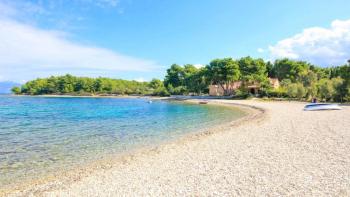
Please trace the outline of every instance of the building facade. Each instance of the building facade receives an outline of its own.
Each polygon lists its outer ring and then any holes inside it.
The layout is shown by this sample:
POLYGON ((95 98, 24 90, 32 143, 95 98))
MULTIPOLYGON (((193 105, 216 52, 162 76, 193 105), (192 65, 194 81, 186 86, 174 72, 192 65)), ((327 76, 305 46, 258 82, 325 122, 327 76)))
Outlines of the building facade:
MULTIPOLYGON (((221 96, 225 95, 225 93, 224 89, 228 90, 227 91, 226 94, 231 95, 233 95, 235 91, 241 87, 242 85, 242 81, 237 81, 229 84, 223 84, 223 88, 221 85, 210 85, 209 88, 209 95, 212 96, 221 96)), ((256 82, 254 82, 247 85, 247 88, 251 94, 258 94, 258 93, 260 89, 260 84, 256 82)), ((269 78, 269 81, 272 87, 272 88, 276 89, 277 88, 280 86, 279 80, 276 78, 269 78)))

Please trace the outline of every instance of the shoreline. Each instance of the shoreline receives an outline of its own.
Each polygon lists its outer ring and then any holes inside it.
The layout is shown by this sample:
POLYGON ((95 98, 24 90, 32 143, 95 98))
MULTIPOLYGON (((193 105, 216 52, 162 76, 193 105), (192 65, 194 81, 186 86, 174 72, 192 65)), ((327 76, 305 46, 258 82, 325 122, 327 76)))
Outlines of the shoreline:
MULTIPOLYGON (((34 95, 25 95, 19 94, 21 95, 11 94, 0 94, 0 96, 26 97, 59 98, 116 98, 114 99, 123 98, 130 98, 130 99, 134 98, 139 99, 162 100, 188 101, 193 100, 231 100, 228 98, 226 98, 222 96, 190 96, 176 95, 168 96, 160 97, 162 96, 140 95, 58 95, 54 94, 34 95)), ((310 101, 306 100, 302 100, 286 98, 273 98, 275 97, 267 98, 261 98, 251 97, 253 98, 243 99, 232 99, 233 101, 246 100, 256 100, 264 102, 291 102, 306 103, 310 103, 310 101)), ((331 103, 338 104, 342 106, 350 106, 350 102, 342 102, 324 101, 320 101, 317 103, 331 103)))
POLYGON ((55 98, 151 98, 158 99, 167 98, 171 98, 169 97, 162 97, 154 96, 136 95, 56 95, 52 94, 34 95, 24 95, 8 94, 9 96, 28 97, 32 97, 55 98))
POLYGON ((244 117, 231 124, 228 122, 225 126, 214 128, 210 131, 199 133, 191 137, 180 138, 173 142, 164 144, 153 149, 138 153, 92 168, 88 171, 77 172, 75 177, 66 177, 70 182, 64 180, 38 185, 21 192, 14 193, 10 196, 26 196, 30 195, 49 196, 112 196, 129 195, 152 196, 182 196, 186 195, 205 196, 350 196, 350 134, 348 130, 350 126, 350 106, 342 106, 343 110, 331 111, 315 111, 311 112, 303 111, 305 103, 295 102, 282 102, 251 100, 211 100, 210 103, 246 107, 254 112, 244 121, 244 117))
MULTIPOLYGON (((218 128, 223 131, 229 127, 234 127, 245 123, 255 118, 264 118, 265 110, 247 105, 240 105, 228 104, 212 101, 211 101, 206 105, 211 105, 222 106, 243 111, 247 114, 240 118, 221 125, 215 125, 209 128, 197 130, 197 131, 188 133, 178 138, 172 140, 168 140, 152 146, 141 147, 126 151, 126 152, 107 155, 100 159, 86 163, 81 166, 77 166, 67 171, 60 170, 60 171, 54 174, 50 174, 47 176, 34 179, 17 184, 5 186, 5 189, 0 189, 0 196, 14 195, 14 196, 18 195, 22 196, 27 194, 36 193, 38 189, 41 192, 55 188, 65 187, 69 183, 73 183, 82 179, 102 169, 109 169, 113 167, 123 165, 126 163, 132 162, 135 158, 146 155, 151 155, 156 153, 168 146, 175 146, 182 145, 188 141, 199 140, 204 137, 211 135, 218 132, 218 128), (12 189, 8 189, 9 186, 12 189)), ((152 99, 161 100, 173 100, 185 103, 198 104, 199 99, 179 100, 173 99, 169 97, 152 97, 152 99)), ((124 97, 117 96, 109 97, 104 97, 96 96, 98 97, 85 96, 89 98, 149 98, 147 97, 128 96, 124 97)), ((81 96, 41 95, 37 97, 81 97, 81 96)))

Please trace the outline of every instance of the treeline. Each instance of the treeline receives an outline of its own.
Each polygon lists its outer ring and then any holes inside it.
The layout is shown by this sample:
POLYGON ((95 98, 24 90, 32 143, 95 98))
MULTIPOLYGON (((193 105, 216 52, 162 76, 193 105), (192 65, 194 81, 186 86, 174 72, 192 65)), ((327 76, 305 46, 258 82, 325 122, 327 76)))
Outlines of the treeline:
POLYGON ((265 62, 262 58, 255 59, 248 56, 235 60, 231 58, 217 59, 212 60, 208 65, 197 69, 194 65, 188 64, 181 66, 174 64, 167 70, 167 74, 164 80, 165 89, 171 94, 207 94, 209 84, 215 84, 222 87, 226 95, 232 94, 226 84, 236 81, 241 81, 242 85, 240 89, 235 91, 234 95, 238 97, 248 97, 250 94, 248 86, 254 84, 258 84, 259 88, 259 96, 264 97, 278 97, 293 98, 301 100, 308 100, 315 98, 326 101, 338 101, 336 102, 350 101, 350 63, 340 66, 323 68, 304 61, 298 61, 287 59, 280 59, 273 62, 265 62), (280 82, 280 87, 275 89, 270 85, 269 78, 277 78, 280 82))
POLYGON ((123 80, 119 79, 101 78, 76 77, 68 74, 66 75, 57 77, 53 76, 48 78, 39 78, 35 80, 30 81, 20 87, 15 87, 11 90, 17 94, 39 95, 46 94, 64 94, 75 95, 116 94, 120 95, 129 94, 140 94, 144 95, 149 94, 153 94, 157 92, 157 87, 153 86, 159 83, 163 83, 159 80, 155 80, 151 83, 147 82, 142 82, 123 80))
POLYGON ((210 84, 218 85, 222 87, 226 95, 232 94, 226 84, 237 81, 243 82, 241 88, 233 93, 237 97, 246 97, 250 95, 248 86, 252 84, 258 84, 259 88, 258 96, 293 98, 303 100, 309 100, 312 98, 328 101, 350 102, 350 62, 341 66, 323 68, 304 61, 298 61, 287 59, 282 59, 271 62, 267 62, 260 58, 256 59, 248 56, 235 60, 231 58, 215 59, 211 61, 208 65, 198 68, 191 64, 187 64, 182 66, 174 64, 168 69, 164 80, 154 79, 149 82, 140 82, 106 78, 101 78, 76 77, 69 75, 32 80, 28 82, 21 87, 14 87, 12 91, 17 94, 27 94, 31 95, 48 94, 130 94, 153 95, 165 96, 172 95, 199 95, 208 94, 210 84), (278 78, 281 84, 279 88, 274 89, 269 82, 269 78, 278 78))
POLYGON ((317 98, 324 101, 349 102, 350 100, 350 64, 334 67, 323 68, 300 61, 294 61, 286 59, 281 60, 276 60, 269 70, 269 76, 278 78, 281 82, 281 86, 277 89, 271 91, 272 95, 268 96, 295 98, 301 100, 309 100, 312 98, 317 98))

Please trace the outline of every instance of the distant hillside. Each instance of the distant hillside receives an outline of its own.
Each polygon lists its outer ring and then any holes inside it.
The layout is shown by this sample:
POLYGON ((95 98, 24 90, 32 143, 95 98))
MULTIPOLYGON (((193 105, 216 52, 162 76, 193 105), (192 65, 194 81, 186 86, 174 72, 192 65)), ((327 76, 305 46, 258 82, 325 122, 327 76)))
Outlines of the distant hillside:
POLYGON ((7 94, 11 93, 11 88, 15 86, 20 86, 21 84, 13 82, 9 82, 5 81, 7 82, 0 82, 0 94, 7 94))

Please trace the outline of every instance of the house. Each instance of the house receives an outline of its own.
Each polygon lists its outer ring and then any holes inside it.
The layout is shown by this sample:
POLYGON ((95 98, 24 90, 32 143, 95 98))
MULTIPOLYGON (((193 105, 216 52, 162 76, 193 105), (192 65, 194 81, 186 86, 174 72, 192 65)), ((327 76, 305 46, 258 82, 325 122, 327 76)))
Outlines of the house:
POLYGON ((237 90, 240 86, 241 88, 242 82, 240 81, 235 81, 237 82, 233 82, 229 84, 224 84, 223 83, 223 87, 220 85, 210 85, 209 88, 209 95, 212 96, 223 96, 224 94, 224 88, 228 90, 227 94, 232 95, 236 89, 237 90), (230 87, 226 88, 227 85, 230 87))
MULTIPOLYGON (((236 81, 229 84, 223 84, 223 87, 220 86, 222 85, 210 85, 209 88, 209 95, 212 96, 223 96, 224 94, 224 88, 227 89, 227 94, 231 95, 235 94, 233 93, 242 86, 242 81, 236 81)), ((258 93, 260 89, 260 84, 256 82, 254 82, 247 85, 247 88, 251 94, 258 94, 258 93)), ((279 87, 280 85, 279 80, 276 78, 269 78, 269 81, 273 89, 274 88, 275 89, 279 87)))
POLYGON ((278 78, 269 78, 270 83, 272 87, 272 88, 276 89, 280 87, 280 84, 278 78))

